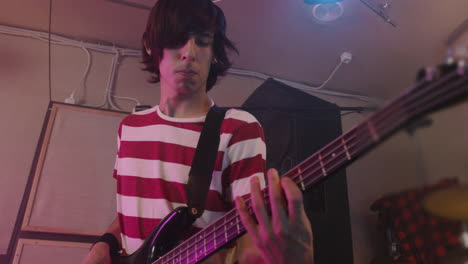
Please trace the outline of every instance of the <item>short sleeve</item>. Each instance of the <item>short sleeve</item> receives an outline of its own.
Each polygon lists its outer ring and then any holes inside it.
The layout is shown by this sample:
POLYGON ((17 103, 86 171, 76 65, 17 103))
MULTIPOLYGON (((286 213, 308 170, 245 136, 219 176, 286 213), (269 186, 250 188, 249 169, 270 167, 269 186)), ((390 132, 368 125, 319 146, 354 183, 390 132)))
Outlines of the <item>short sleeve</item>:
POLYGON ((259 123, 251 116, 254 120, 254 121, 242 123, 233 133, 226 150, 226 154, 230 163, 225 171, 224 170, 223 177, 229 182, 230 197, 226 197, 232 201, 233 201, 236 196, 243 196, 250 193, 250 179, 255 176, 259 178, 262 189, 265 185, 266 155, 266 148, 263 129, 259 123))

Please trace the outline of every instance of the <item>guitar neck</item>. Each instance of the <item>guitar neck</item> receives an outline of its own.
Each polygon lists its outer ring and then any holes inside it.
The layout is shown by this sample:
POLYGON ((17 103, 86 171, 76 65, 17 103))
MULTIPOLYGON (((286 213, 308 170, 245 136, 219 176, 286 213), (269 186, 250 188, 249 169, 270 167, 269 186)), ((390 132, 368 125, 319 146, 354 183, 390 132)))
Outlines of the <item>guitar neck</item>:
MULTIPOLYGON (((468 90, 468 77, 465 73, 466 67, 461 71, 454 71, 435 81, 421 81, 378 111, 373 114, 363 122, 333 141, 286 173, 283 177, 289 177, 304 191, 316 183, 326 178, 338 170, 343 168, 367 151, 381 142, 408 122, 428 112, 444 105, 449 101, 465 94, 468 90)), ((153 264, 166 263, 196 263, 202 260, 246 232, 235 209, 232 209, 222 217, 181 244, 153 263, 153 264)), ((250 197, 245 200, 248 211, 253 215, 252 205, 250 197)), ((262 190, 266 206, 270 203, 267 190, 262 190)))

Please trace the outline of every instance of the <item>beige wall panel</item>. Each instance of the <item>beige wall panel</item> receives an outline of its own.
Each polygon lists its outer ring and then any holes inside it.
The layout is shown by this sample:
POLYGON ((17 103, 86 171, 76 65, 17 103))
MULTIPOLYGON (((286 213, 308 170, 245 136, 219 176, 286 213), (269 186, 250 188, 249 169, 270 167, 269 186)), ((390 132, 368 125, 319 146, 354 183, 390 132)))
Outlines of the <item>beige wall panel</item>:
POLYGON ((0 219, 0 254, 6 253, 29 174, 49 99, 48 94, 48 52, 47 43, 38 41, 32 42, 28 39, 0 34, 0 129, 1 133, 0 140, 0 163, 1 167, 0 180, 0 211, 3 215, 0 219))
POLYGON ((105 231, 108 226, 116 216, 115 205, 115 181, 112 177, 115 156, 117 152, 116 143, 118 124, 125 114, 65 105, 54 105, 45 140, 41 148, 41 153, 24 221, 23 230, 56 232, 61 233, 92 234, 98 235, 105 231))
POLYGON ((427 175, 427 183, 433 183, 438 182, 441 178, 456 177, 462 182, 468 183, 468 104, 467 102, 451 107, 435 113, 430 116, 433 121, 433 125, 428 129, 423 129, 417 132, 416 137, 421 149, 427 175))

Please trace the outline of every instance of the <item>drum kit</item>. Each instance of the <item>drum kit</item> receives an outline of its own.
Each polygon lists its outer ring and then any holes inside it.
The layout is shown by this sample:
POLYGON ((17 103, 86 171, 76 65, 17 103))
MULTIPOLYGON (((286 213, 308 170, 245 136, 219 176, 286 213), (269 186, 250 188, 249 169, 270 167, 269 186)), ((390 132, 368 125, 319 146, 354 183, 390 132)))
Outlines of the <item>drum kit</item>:
POLYGON ((423 199, 422 203, 425 210, 434 215, 452 220, 459 221, 461 224, 459 240, 460 242, 457 248, 447 252, 447 255, 440 260, 442 264, 468 264, 468 185, 459 185, 451 187, 438 190, 430 193, 423 199))

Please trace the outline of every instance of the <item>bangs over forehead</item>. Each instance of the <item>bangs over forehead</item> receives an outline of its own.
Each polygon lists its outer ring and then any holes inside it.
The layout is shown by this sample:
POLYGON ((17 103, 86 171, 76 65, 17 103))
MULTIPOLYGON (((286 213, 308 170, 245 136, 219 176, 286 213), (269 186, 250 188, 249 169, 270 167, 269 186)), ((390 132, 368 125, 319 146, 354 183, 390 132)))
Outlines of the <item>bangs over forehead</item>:
POLYGON ((153 27, 155 31, 147 31, 150 35, 148 40, 157 46, 161 49, 168 48, 173 48, 186 42, 190 34, 196 34, 210 32, 217 36, 217 32, 225 30, 224 20, 220 18, 219 11, 210 0, 174 0, 170 1, 158 1, 152 11, 156 13, 150 17, 155 18, 148 21, 147 27, 153 27))

